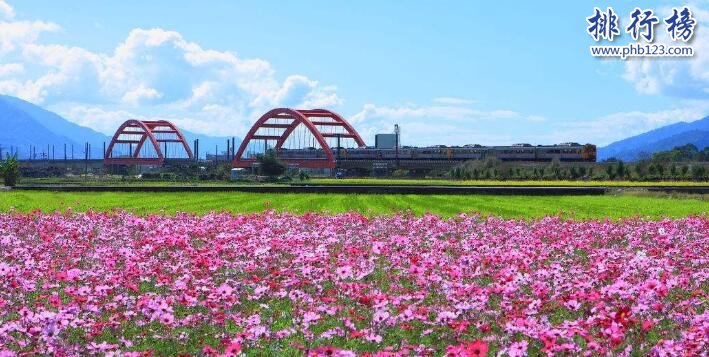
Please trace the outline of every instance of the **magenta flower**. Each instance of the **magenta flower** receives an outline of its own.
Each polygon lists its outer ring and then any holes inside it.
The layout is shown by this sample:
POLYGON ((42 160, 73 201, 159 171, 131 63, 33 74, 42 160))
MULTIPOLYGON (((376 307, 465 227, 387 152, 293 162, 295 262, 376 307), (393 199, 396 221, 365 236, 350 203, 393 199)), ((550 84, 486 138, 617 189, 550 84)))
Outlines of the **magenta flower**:
POLYGON ((706 216, 664 220, 578 221, 550 217, 527 221, 463 214, 451 219, 405 214, 369 217, 354 213, 336 215, 275 213, 232 215, 225 213, 138 216, 122 212, 100 213, 0 213, 0 355, 141 355, 180 353, 212 356, 266 353, 259 348, 270 345, 274 354, 354 356, 485 355, 493 346, 502 354, 518 356, 539 352, 552 355, 701 355, 709 348, 706 282, 709 272, 709 220, 706 216))

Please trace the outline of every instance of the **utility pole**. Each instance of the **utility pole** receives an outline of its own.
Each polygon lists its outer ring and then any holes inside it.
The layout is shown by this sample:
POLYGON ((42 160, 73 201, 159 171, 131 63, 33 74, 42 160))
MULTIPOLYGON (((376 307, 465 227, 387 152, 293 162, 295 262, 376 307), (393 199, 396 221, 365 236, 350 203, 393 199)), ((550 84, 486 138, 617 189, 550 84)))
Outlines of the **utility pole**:
POLYGON ((193 146, 194 146, 193 152, 194 156, 196 162, 199 162, 199 139, 195 139, 194 142, 193 146))
POLYGON ((400 164, 399 159, 399 148, 400 144, 399 140, 400 134, 400 129, 398 124, 395 124, 395 149, 396 165, 398 169, 400 164))
POLYGON ((341 134, 338 133, 336 137, 337 141, 337 159, 339 162, 340 157, 341 143, 341 134))
MULTIPOLYGON (((102 155, 104 159, 106 156, 106 143, 104 140, 102 143, 103 146, 102 155)), ((102 176, 104 176, 108 173, 106 167, 106 165, 104 165, 102 170, 102 176)), ((110 170, 110 167, 108 167, 108 170, 110 170)))
POLYGON ((88 173, 88 168, 89 150, 89 145, 87 141, 85 144, 85 175, 89 174, 88 173))

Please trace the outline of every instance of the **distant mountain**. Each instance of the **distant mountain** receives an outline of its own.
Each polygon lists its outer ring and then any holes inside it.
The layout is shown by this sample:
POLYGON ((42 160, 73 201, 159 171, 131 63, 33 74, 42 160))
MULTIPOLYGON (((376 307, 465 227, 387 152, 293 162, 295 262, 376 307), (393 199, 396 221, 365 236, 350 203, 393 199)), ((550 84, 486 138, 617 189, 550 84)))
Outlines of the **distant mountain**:
POLYGON ((701 150, 705 147, 709 145, 709 117, 691 122, 682 122, 669 125, 638 135, 612 143, 605 147, 599 148, 598 153, 598 161, 613 157, 627 161, 636 161, 641 153, 651 154, 658 151, 669 150, 676 146, 681 146, 687 144, 693 144, 701 150))
MULTIPOLYGON (((27 159, 31 157, 30 150, 34 147, 33 155, 40 160, 48 152, 51 159, 53 147, 55 159, 64 159, 64 145, 66 144, 68 157, 71 157, 71 149, 73 145, 74 158, 84 158, 84 143, 88 142, 91 146, 91 158, 103 158, 103 145, 110 142, 111 138, 90 128, 73 123, 55 113, 18 98, 10 96, 0 95, 0 148, 3 155, 11 150, 18 152, 19 159, 27 159)), ((200 139, 200 157, 204 158, 207 152, 213 154, 217 145, 220 153, 226 150, 227 137, 216 137, 203 135, 182 130, 183 134, 188 141, 192 149, 194 139, 200 139)), ((239 137, 235 139, 237 148, 241 141, 239 137)))
POLYGON ((71 122, 53 112, 44 109, 38 106, 18 98, 9 96, 0 96, 0 100, 2 100, 27 114, 40 124, 55 134, 70 138, 79 142, 100 143, 109 139, 106 135, 92 129, 71 122))
POLYGON ((45 110, 30 103, 14 97, 0 95, 0 146, 4 154, 12 150, 18 153, 19 159, 27 159, 32 157, 40 159, 47 155, 51 158, 54 151, 54 158, 59 159, 64 157, 64 145, 67 145, 67 155, 71 157, 71 148, 73 147, 75 157, 83 157, 85 144, 87 141, 91 146, 91 157, 96 158, 102 157, 102 148, 103 142, 109 140, 105 135, 91 129, 70 122, 54 113, 45 110))
MULTIPOLYGON (((220 155, 227 151, 227 140, 231 141, 231 137, 217 137, 204 135, 195 133, 185 130, 181 130, 186 139, 192 148, 195 139, 199 139, 199 154, 200 158, 205 158, 207 154, 213 155, 218 148, 219 155, 220 155)), ((235 147, 234 152, 237 151, 241 142, 241 138, 235 137, 235 147)))

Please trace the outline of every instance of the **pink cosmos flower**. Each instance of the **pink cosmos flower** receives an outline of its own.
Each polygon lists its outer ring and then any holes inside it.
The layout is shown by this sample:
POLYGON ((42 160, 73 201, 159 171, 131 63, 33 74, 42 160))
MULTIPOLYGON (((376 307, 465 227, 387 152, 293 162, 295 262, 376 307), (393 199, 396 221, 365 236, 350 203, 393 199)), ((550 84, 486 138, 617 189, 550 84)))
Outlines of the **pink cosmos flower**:
POLYGON ((145 339, 168 339, 179 349, 192 342, 203 346, 208 337, 224 341, 218 349, 205 348, 203 355, 228 354, 229 343, 237 343, 246 355, 251 347, 270 345, 280 338, 300 341, 292 345, 304 354, 350 355, 377 344, 370 357, 449 354, 468 355, 484 352, 489 340, 501 345, 502 354, 519 355, 529 352, 527 343, 540 346, 542 354, 599 355, 634 353, 643 349, 657 355, 701 355, 706 348, 706 327, 709 323, 709 313, 700 309, 704 301, 703 284, 709 274, 709 219, 704 216, 654 221, 631 219, 620 221, 569 220, 556 217, 520 221, 466 214, 453 219, 408 214, 365 217, 357 213, 296 215, 272 212, 244 215, 222 213, 139 216, 117 211, 109 213, 0 213, 0 344, 13 354, 24 353, 67 355, 107 354, 112 357, 145 344, 145 339), (393 332, 436 337, 392 342, 393 332), (484 341, 446 343, 469 333, 482 334, 484 341), (315 352, 323 342, 346 343, 351 352, 334 347, 315 352), (645 334, 655 331, 664 339, 650 346, 645 334), (117 337, 116 347, 102 339, 107 331, 117 337), (66 337, 77 332, 86 340, 80 345, 66 337), (574 312, 558 320, 559 310, 574 312), (184 333, 170 331, 177 326, 184 327, 184 333), (217 331, 215 336, 205 336, 202 331, 217 331), (521 334, 527 341, 513 342, 521 334))
POLYGON ((12 272, 11 266, 9 264, 2 262, 0 262, 0 277, 2 277, 8 275, 12 272))
POLYGON ((306 312, 303 316, 303 323, 306 324, 310 324, 310 323, 318 321, 321 317, 320 315, 314 312, 310 311, 308 312, 306 312))
POLYGON ((338 278, 338 279, 342 280, 350 278, 353 276, 353 271, 351 266, 341 266, 336 269, 336 274, 338 278))
POLYGON ((242 349, 241 344, 237 342, 230 342, 225 349, 223 356, 227 357, 231 357, 236 356, 240 354, 242 349))
POLYGON ((163 325, 172 325, 174 321, 174 316, 170 313, 164 313, 160 315, 159 320, 163 325))
POLYGON ((77 281, 80 279, 82 272, 81 270, 76 268, 73 268, 66 271, 66 279, 70 281, 77 281))
POLYGON ((472 342, 465 342, 458 345, 452 346, 448 346, 446 349, 446 356, 451 357, 475 357, 486 356, 488 352, 488 345, 486 341, 480 340, 476 340, 472 342))
POLYGON ((515 342, 511 344, 509 348, 507 350, 508 355, 511 357, 518 357, 525 356, 527 355, 527 351, 528 343, 525 339, 521 341, 515 342))

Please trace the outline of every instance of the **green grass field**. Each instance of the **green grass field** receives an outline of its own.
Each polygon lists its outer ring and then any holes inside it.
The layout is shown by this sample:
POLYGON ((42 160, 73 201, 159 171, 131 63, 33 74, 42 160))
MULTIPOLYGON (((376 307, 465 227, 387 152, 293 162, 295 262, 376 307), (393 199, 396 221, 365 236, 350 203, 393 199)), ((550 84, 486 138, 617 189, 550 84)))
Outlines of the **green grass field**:
POLYGON ((351 185, 455 185, 478 186, 594 186, 606 186, 610 187, 627 186, 639 187, 656 186, 709 186, 709 182, 675 181, 649 181, 645 182, 633 181, 590 181, 554 180, 550 181, 540 180, 532 180, 518 181, 510 180, 506 181, 494 180, 461 180, 439 179, 400 179, 378 178, 354 178, 350 179, 314 178, 307 183, 328 185, 332 184, 351 185))
POLYGON ((84 178, 78 177, 58 177, 36 178, 20 178, 17 184, 30 186, 35 185, 68 186, 228 186, 251 185, 257 184, 260 185, 283 185, 289 183, 263 183, 240 181, 216 180, 202 180, 198 181, 182 180, 166 180, 152 179, 122 178, 118 176, 96 176, 84 178))
POLYGON ((199 193, 195 192, 175 193, 132 193, 92 192, 84 193, 62 192, 13 191, 0 193, 0 210, 7 211, 13 208, 25 212, 36 210, 48 211, 63 210, 70 207, 76 211, 121 209, 134 210, 137 214, 186 212, 205 213, 212 211, 227 211, 235 213, 259 212, 269 209, 301 213, 313 211, 335 213, 355 210, 367 215, 384 214, 410 209, 415 215, 429 212, 444 216, 450 216, 462 212, 477 212, 511 218, 529 218, 561 214, 568 218, 588 219, 617 218, 638 216, 647 218, 680 217, 707 213, 709 206, 709 200, 700 196, 679 198, 661 195, 549 196, 439 195, 301 194, 265 194, 230 192, 199 193))
POLYGON ((598 186, 614 187, 625 186, 635 187, 658 186, 709 186, 709 182, 675 181, 650 181, 646 182, 626 181, 582 181, 560 180, 551 181, 535 180, 524 181, 474 180, 426 179, 361 178, 336 179, 332 178, 315 178, 305 181, 294 180, 290 182, 272 183, 264 183, 241 181, 228 181, 222 180, 200 181, 178 180, 145 180, 133 178, 122 178, 118 176, 91 176, 86 178, 78 176, 58 178, 54 177, 44 178, 20 178, 19 185, 47 185, 100 186, 104 185, 137 186, 219 186, 242 185, 277 185, 300 184, 323 185, 443 185, 486 186, 598 186))

